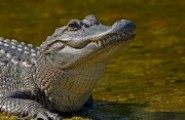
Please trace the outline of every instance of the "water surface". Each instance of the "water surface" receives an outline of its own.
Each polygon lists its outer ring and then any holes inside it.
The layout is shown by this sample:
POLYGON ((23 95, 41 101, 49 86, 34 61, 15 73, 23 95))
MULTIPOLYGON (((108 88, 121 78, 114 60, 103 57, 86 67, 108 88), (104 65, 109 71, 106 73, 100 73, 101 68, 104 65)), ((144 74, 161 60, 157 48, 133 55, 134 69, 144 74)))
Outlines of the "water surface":
MULTIPOLYGON (((185 1, 161 0, 112 0, 80 0, 76 1, 62 0, 54 0, 50 1, 42 0, 20 0, 12 1, 0 0, 0 36, 7 38, 13 38, 27 43, 31 43, 38 46, 45 40, 48 35, 52 34, 55 29, 66 24, 72 18, 77 18, 81 19, 88 14, 94 13, 104 24, 110 24, 119 19, 126 18, 134 21, 137 26, 137 37, 118 57, 111 59, 110 63, 108 66, 102 79, 98 84, 94 92, 94 97, 96 101, 96 109, 92 110, 92 114, 105 120, 185 120, 185 73, 185 36, 184 31, 185 21, 185 17, 184 13, 185 9, 185 1)), ((83 119, 78 117, 72 119, 83 119)), ((5 120, 5 115, 1 117, 5 120)))

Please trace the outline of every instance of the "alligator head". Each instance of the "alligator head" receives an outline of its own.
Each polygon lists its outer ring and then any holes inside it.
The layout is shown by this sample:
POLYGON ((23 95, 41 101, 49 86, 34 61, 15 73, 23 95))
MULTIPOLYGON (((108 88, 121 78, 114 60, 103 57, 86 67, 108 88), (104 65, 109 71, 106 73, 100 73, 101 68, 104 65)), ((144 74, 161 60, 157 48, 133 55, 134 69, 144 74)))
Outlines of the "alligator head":
POLYGON ((110 57, 120 52, 127 42, 134 38, 135 34, 135 25, 131 21, 127 20, 121 20, 116 22, 111 26, 107 26, 102 24, 97 20, 95 16, 91 15, 85 17, 82 21, 78 20, 72 20, 65 26, 57 29, 54 34, 47 38, 47 39, 40 48, 39 52, 41 52, 39 56, 37 64, 38 64, 37 71, 39 85, 41 88, 49 98, 51 103, 53 103, 53 107, 58 110, 63 112, 67 112, 79 110, 85 103, 91 95, 94 88, 97 82, 101 77, 108 61, 110 57))
POLYGON ((77 65, 83 64, 87 61, 98 61, 98 62, 103 60, 105 61, 111 56, 116 53, 120 51, 120 47, 124 47, 124 43, 125 44, 129 41, 134 38, 135 34, 135 26, 131 21, 127 20, 120 20, 116 22, 111 26, 107 26, 102 24, 98 21, 94 15, 90 15, 85 17, 82 21, 75 19, 69 21, 68 25, 57 29, 52 36, 48 37, 47 41, 46 42, 47 48, 45 54, 46 52, 47 57, 51 62, 54 65, 63 69, 73 67, 77 65))

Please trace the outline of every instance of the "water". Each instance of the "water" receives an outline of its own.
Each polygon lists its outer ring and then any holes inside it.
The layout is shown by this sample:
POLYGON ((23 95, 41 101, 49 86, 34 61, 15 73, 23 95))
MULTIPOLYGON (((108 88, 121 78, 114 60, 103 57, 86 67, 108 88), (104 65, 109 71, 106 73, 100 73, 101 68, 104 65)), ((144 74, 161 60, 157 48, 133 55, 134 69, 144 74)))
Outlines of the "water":
POLYGON ((45 40, 47 36, 53 33, 56 28, 67 24, 68 20, 72 18, 77 18, 81 19, 88 14, 94 13, 104 24, 110 24, 119 19, 126 18, 134 21, 137 26, 137 37, 122 53, 119 57, 113 58, 110 62, 102 79, 98 84, 96 89, 94 92, 94 97, 96 100, 96 109, 92 110, 92 114, 106 120, 185 120, 185 73, 185 36, 184 31, 185 21, 185 17, 184 13, 185 9, 185 1, 161 0, 123 0, 93 0, 85 1, 81 0, 77 1, 57 0, 48 1, 44 0, 19 0, 8 2, 10 1, 1 0, 0 3, 0 35, 7 38, 13 38, 28 43, 32 43, 38 45, 45 40))

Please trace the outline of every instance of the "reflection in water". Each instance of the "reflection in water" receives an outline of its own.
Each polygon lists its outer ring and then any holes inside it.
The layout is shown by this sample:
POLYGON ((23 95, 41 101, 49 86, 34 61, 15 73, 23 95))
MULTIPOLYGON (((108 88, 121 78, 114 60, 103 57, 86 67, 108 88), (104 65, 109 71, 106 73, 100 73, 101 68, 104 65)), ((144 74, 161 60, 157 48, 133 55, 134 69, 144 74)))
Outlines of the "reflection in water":
POLYGON ((147 107, 147 105, 131 104, 127 104, 112 102, 106 102, 98 101, 96 104, 96 108, 92 111, 92 115, 93 114, 102 120, 185 120, 185 112, 150 112, 145 110, 145 107, 147 107))
POLYGON ((185 113, 181 112, 183 113, 179 112, 159 112, 155 113, 147 113, 142 115, 144 116, 140 115, 142 120, 185 120, 185 113))

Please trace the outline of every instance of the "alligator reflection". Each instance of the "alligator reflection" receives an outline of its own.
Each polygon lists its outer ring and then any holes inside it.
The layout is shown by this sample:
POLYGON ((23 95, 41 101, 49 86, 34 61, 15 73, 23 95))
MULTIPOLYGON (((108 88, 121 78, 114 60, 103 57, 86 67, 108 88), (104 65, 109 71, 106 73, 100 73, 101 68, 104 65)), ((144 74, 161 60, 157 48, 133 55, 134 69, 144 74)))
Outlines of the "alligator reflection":
POLYGON ((111 102, 97 101, 96 103, 96 107, 92 112, 93 115, 96 116, 102 120, 185 120, 185 112, 172 112, 174 111, 168 112, 153 112, 145 111, 145 107, 148 105, 130 104, 121 103, 111 102))

